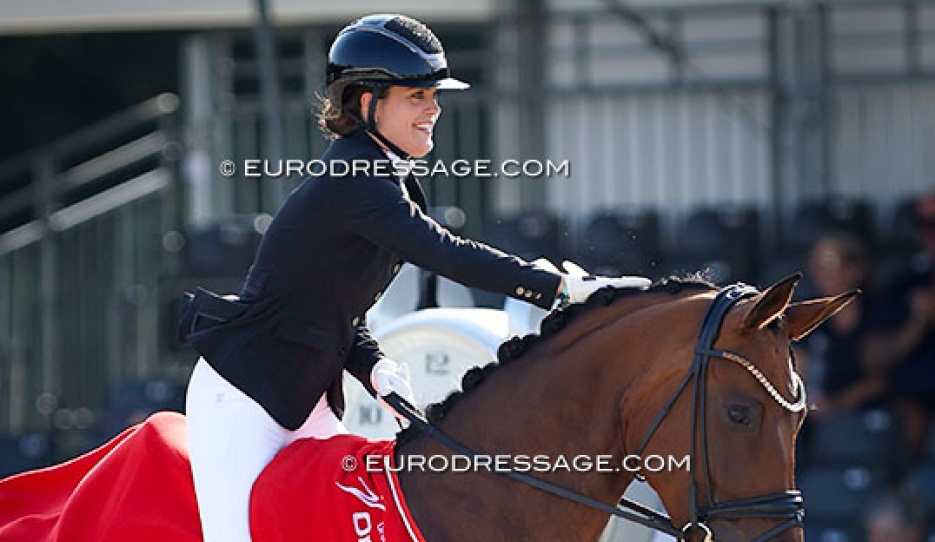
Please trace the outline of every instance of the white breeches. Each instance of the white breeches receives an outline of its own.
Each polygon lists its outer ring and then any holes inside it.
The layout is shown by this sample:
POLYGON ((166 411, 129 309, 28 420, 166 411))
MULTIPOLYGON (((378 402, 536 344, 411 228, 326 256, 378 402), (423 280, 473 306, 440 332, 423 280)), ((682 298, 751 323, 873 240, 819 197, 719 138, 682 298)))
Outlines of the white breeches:
POLYGON ((282 427, 258 404, 223 378, 204 359, 199 359, 190 380, 186 400, 186 410, 190 458, 203 533, 205 542, 250 542, 249 507, 252 485, 261 472, 282 448, 300 438, 316 437, 325 438, 348 431, 332 411, 323 395, 303 425, 297 431, 290 431, 282 427))

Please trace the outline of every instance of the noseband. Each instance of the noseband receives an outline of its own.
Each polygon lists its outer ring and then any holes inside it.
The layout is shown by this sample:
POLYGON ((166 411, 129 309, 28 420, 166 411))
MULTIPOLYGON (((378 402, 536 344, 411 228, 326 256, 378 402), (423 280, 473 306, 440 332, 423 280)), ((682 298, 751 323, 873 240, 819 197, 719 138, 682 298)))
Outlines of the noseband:
MULTIPOLYGON (((795 489, 751 498, 720 502, 715 499, 709 468, 706 423, 706 391, 707 368, 711 359, 718 358, 735 362, 752 374, 774 400, 785 409, 794 413, 802 411, 806 406, 804 384, 794 371, 793 376, 797 396, 794 403, 788 402, 753 363, 737 353, 714 349, 713 345, 725 316, 732 306, 740 300, 757 294, 756 289, 745 285, 733 285, 719 292, 705 313, 691 368, 651 425, 639 446, 637 455, 641 455, 650 439, 688 385, 693 380, 693 408, 691 430, 690 472, 696 472, 698 454, 697 443, 700 434, 700 454, 703 484, 707 502, 705 506, 699 505, 699 487, 693 475, 690 487, 691 520, 681 529, 677 528, 668 517, 623 496, 615 507, 519 471, 499 469, 495 472, 555 495, 671 535, 680 540, 687 540, 698 531, 706 542, 712 540, 712 532, 708 524, 712 519, 787 519, 784 523, 763 533, 751 542, 766 541, 784 531, 802 523, 804 518, 804 506, 801 493, 795 489)), ((418 409, 393 392, 383 399, 415 426, 453 451, 469 458, 475 458, 477 453, 427 422, 418 409)))
POLYGON ((755 538, 753 542, 766 541, 784 531, 802 523, 804 518, 804 503, 800 491, 794 489, 751 498, 720 502, 716 501, 710 475, 706 421, 707 369, 711 360, 717 358, 735 362, 751 373, 771 397, 785 410, 795 413, 801 412, 806 405, 804 384, 796 372, 792 373, 797 396, 794 403, 787 401, 752 362, 739 354, 712 348, 726 314, 736 302, 759 293, 754 288, 744 285, 733 285, 719 292, 705 313, 691 368, 649 428, 639 445, 636 455, 642 455, 650 439, 688 385, 693 380, 693 405, 691 432, 690 472, 695 473, 700 461, 702 481, 707 504, 700 506, 698 481, 693 475, 690 487, 691 520, 681 529, 685 539, 693 532, 700 532, 704 541, 712 540, 711 531, 707 524, 711 519, 745 519, 750 518, 783 519, 787 521, 755 538))

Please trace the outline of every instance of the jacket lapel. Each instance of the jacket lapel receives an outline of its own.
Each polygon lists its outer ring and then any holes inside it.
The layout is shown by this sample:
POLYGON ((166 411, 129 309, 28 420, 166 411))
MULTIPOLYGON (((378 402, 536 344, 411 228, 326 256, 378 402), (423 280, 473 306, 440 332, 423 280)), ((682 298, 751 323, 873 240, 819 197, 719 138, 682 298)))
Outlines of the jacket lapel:
POLYGON ((424 213, 428 214, 427 201, 424 193, 418 180, 411 173, 404 179, 404 185, 408 193, 410 198, 422 211, 424 213))

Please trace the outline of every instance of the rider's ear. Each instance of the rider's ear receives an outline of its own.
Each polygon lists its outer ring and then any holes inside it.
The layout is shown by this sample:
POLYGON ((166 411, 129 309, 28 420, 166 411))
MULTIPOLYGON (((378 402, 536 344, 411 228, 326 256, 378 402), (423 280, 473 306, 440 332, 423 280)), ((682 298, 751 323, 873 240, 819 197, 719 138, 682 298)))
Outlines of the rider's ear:
POLYGON ((860 294, 860 290, 852 290, 832 298, 828 297, 793 303, 786 308, 785 313, 789 323, 790 338, 795 341, 805 337, 827 319, 835 314, 860 294))
POLYGON ((753 306, 748 312, 744 319, 743 329, 753 330, 762 328, 782 313, 788 305, 791 300, 795 285, 802 276, 799 272, 778 282, 754 298, 755 302, 753 306))
POLYGON ((360 113, 361 119, 365 122, 370 122, 368 117, 370 109, 369 110, 370 103, 374 96, 374 93, 371 91, 366 91, 361 93, 359 99, 360 113))

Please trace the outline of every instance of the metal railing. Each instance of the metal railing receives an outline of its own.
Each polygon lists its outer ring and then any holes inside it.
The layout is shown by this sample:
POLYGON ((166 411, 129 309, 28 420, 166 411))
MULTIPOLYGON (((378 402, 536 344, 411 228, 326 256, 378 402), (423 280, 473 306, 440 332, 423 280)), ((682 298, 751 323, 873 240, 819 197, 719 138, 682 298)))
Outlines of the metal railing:
POLYGON ((96 425, 112 384, 128 377, 151 376, 160 372, 160 281, 165 274, 171 252, 164 248, 166 234, 177 229, 181 217, 176 167, 183 149, 176 139, 175 119, 179 101, 174 94, 162 94, 33 152, 0 164, 0 432, 16 433, 29 430, 55 430, 62 434, 96 425))

